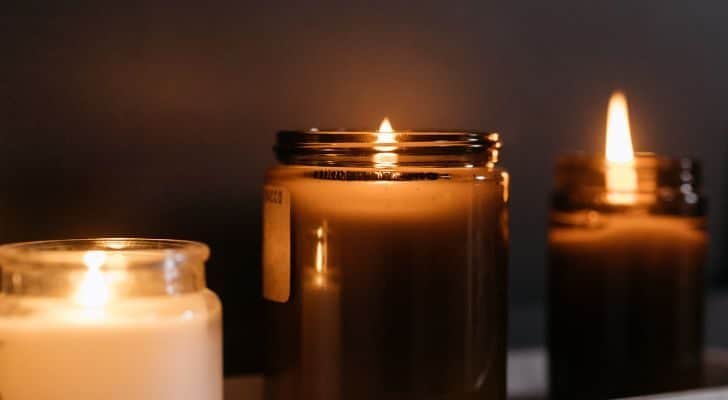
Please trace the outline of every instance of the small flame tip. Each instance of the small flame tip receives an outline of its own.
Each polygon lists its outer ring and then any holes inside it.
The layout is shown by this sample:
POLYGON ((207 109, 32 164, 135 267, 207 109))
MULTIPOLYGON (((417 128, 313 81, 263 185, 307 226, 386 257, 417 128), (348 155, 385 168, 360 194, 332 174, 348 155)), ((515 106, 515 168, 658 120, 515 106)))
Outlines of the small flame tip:
POLYGON ((380 133, 392 133, 395 131, 394 130, 388 117, 385 116, 380 125, 378 131, 380 133))

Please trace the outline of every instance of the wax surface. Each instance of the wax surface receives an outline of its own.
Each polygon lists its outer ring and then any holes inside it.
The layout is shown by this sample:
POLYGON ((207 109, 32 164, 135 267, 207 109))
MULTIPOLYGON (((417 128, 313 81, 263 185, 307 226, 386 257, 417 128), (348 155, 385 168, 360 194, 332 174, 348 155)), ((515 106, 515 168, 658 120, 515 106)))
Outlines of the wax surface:
POLYGON ((483 169, 451 171, 451 179, 412 181, 342 181, 318 179, 272 179, 268 182, 285 187, 291 192, 294 254, 292 291, 289 303, 268 303, 271 319, 268 350, 269 362, 266 396, 268 400, 299 399, 406 399, 445 398, 454 400, 476 398, 504 399, 505 395, 505 215, 503 187, 492 175, 481 180, 474 177, 486 175, 483 169), (319 287, 313 279, 316 262, 317 231, 322 226, 326 231, 326 285, 319 287))
POLYGON ((559 399, 595 399, 630 396, 694 387, 700 383, 702 345, 703 263, 707 240, 700 218, 620 214, 603 216, 592 226, 553 226, 550 231, 550 315, 549 332, 552 394, 559 399))
POLYGON ((51 303, 43 306, 41 301, 32 305, 36 312, 26 316, 0 317, 0 398, 4 400, 55 400, 62 399, 85 400, 222 400, 222 371, 221 312, 219 308, 206 309, 211 292, 178 296, 173 299, 167 297, 147 298, 123 308, 143 317, 86 314, 51 303), (168 316, 172 309, 180 311, 168 316))

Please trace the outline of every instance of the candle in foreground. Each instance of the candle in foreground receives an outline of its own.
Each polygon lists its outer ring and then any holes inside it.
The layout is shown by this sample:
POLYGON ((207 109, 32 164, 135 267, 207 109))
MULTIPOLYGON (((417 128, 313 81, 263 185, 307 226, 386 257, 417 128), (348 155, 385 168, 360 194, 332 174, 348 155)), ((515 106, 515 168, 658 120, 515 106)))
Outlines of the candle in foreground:
POLYGON ((204 286, 204 263, 208 254, 208 248, 201 243, 167 240, 133 239, 90 239, 23 243, 1 246, 2 288, 0 295, 0 400, 55 400, 62 399, 85 400, 222 400, 221 306, 216 296, 204 286))
POLYGON ((264 202, 264 289, 270 319, 265 393, 268 400, 320 399, 329 400, 446 398, 455 400, 476 398, 505 399, 505 345, 507 214, 507 174, 495 166, 500 142, 496 134, 445 132, 396 132, 387 121, 378 132, 322 131, 280 132, 276 148, 279 164, 267 173, 264 202))
POLYGON ((633 154, 626 99, 620 92, 612 97, 608 112, 606 157, 572 156, 562 158, 557 166, 556 185, 549 236, 550 256, 549 290, 550 302, 549 340, 551 393, 554 399, 607 399, 690 388, 700 384, 702 359, 703 265, 707 242, 705 227, 705 200, 700 193, 700 172, 697 163, 688 159, 671 159, 648 154, 633 154))

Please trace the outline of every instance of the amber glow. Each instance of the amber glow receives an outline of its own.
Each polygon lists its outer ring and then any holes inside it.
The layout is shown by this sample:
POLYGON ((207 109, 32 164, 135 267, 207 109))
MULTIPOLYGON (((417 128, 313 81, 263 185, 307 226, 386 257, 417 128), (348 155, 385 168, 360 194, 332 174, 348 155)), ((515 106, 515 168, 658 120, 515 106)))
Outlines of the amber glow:
POLYGON ((83 257, 83 261, 87 269, 75 297, 77 303, 87 308, 100 308, 109 302, 110 292, 107 283, 104 278, 104 274, 101 271, 101 267, 107 262, 107 254, 102 251, 87 251, 83 257))
POLYGON ((627 100, 624 94, 620 92, 615 92, 609 101, 606 134, 606 179, 607 199, 609 203, 626 205, 636 203, 637 177, 634 160, 634 156, 629 119, 627 100))

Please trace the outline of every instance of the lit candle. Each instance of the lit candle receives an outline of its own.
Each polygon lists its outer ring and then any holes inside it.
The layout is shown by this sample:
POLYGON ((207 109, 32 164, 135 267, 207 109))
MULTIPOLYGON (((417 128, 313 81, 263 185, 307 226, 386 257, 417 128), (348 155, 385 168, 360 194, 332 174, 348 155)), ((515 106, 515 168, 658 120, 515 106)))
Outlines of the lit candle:
POLYGON ((699 191, 699 170, 694 161, 633 153, 626 98, 617 92, 608 105, 606 157, 573 156, 561 158, 557 168, 557 179, 549 237, 550 247, 550 326, 549 330, 552 395, 556 398, 602 399, 686 388, 699 384, 701 371, 703 282, 702 269, 706 245, 704 201, 699 191))
POLYGON ((0 246, 3 288, 0 297, 0 400, 55 400, 59 399, 90 400, 222 400, 221 307, 218 298, 204 287, 204 262, 207 256, 207 246, 194 242, 130 239, 101 239, 28 243, 0 246))
POLYGON ((415 132, 396 130, 385 120, 376 132, 324 131, 280 132, 276 148, 281 164, 267 173, 264 213, 264 287, 272 323, 269 333, 266 399, 318 398, 355 400, 395 397, 399 399, 486 397, 492 399, 505 399, 505 292, 507 174, 496 167, 498 135, 450 132, 415 132), (290 264, 275 256, 290 237, 290 264), (280 225, 266 222, 274 220, 291 222, 290 232, 281 232, 280 225), (277 278, 290 276, 288 283, 277 278))

